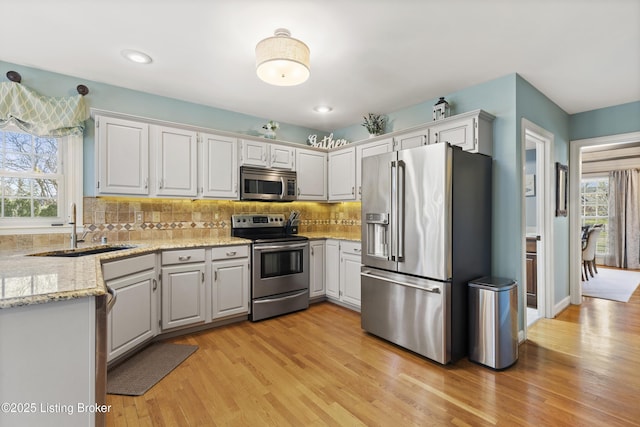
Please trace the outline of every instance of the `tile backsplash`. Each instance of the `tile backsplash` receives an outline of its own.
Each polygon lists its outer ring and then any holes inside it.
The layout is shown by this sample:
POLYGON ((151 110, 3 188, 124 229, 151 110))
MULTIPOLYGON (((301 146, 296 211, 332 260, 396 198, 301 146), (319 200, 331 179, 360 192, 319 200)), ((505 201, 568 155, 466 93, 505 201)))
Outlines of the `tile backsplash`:
MULTIPOLYGON (((111 243, 146 240, 166 240, 182 238, 208 238, 230 236, 231 215, 241 213, 283 213, 287 218, 293 209, 301 212, 299 229, 300 233, 311 232, 320 232, 357 233, 360 229, 361 204, 357 202, 332 203, 298 202, 275 203, 261 202, 207 200, 145 199, 101 197, 85 197, 83 209, 84 238, 87 243, 99 243, 103 236, 111 243)), ((70 237, 66 234, 37 234, 25 235, 2 236, 0 249, 26 249, 68 243, 70 237)))

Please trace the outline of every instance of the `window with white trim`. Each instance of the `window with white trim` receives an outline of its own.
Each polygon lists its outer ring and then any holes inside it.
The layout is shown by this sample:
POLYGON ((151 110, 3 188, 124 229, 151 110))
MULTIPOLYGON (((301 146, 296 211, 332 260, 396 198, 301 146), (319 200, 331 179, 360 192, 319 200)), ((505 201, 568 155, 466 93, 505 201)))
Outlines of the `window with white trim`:
POLYGON ((608 251, 608 233, 607 235, 609 214, 609 179, 605 176, 593 176, 595 177, 582 178, 581 183, 581 226, 589 226, 597 224, 604 224, 603 229, 599 236, 596 246, 596 254, 600 256, 606 255, 608 251))
POLYGON ((11 124, 0 129, 0 229, 3 233, 44 232, 55 231, 58 227, 67 228, 69 208, 71 201, 81 205, 81 192, 77 194, 78 183, 82 183, 82 136, 52 137, 41 137, 30 134, 11 124))

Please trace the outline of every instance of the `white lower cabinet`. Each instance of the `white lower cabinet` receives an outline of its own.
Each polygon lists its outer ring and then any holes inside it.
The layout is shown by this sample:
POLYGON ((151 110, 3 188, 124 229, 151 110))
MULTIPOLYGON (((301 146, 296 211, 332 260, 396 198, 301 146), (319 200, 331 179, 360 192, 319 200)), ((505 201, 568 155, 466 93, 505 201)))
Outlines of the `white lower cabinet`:
POLYGON ((115 301, 108 315, 107 326, 107 360, 110 361, 149 340, 157 334, 157 286, 155 253, 139 256, 102 264, 104 283, 115 292, 115 301))
POLYGON ((205 248, 196 249, 163 251, 162 256, 162 327, 163 330, 179 327, 183 327, 205 322, 205 248))
POLYGON ((338 300, 340 297, 340 244, 339 240, 328 239, 325 243, 325 288, 326 296, 338 300))
POLYGON ((352 307, 360 308, 361 295, 360 284, 361 250, 360 242, 344 241, 329 239, 326 242, 325 252, 326 256, 326 294, 329 299, 345 304, 352 307))
POLYGON ((309 291, 309 298, 321 297, 325 295, 325 242, 322 240, 317 240, 315 241, 310 241, 309 245, 310 249, 310 255, 309 272, 310 276, 309 291))
POLYGON ((212 255, 211 294, 212 320, 234 315, 249 313, 249 288, 250 284, 249 271, 250 267, 249 260, 249 246, 231 246, 212 248, 212 255))
POLYGON ((361 286, 360 282, 361 260, 361 245, 357 242, 350 242, 342 241, 340 245, 340 282, 341 300, 355 306, 360 307, 361 299, 361 286))

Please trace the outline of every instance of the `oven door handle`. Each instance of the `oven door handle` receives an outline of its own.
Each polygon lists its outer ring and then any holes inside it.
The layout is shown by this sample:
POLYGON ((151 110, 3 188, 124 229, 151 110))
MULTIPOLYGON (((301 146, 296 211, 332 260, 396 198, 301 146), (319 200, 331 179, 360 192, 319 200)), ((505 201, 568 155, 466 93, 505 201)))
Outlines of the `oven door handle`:
POLYGON ((301 244, 286 244, 278 245, 258 246, 254 246, 254 250, 258 251, 273 250, 293 249, 298 248, 303 248, 307 246, 307 243, 303 243, 301 244))
POLYGON ((308 290, 302 290, 302 291, 289 295, 282 297, 271 298, 261 299, 257 299, 253 300, 253 303, 256 304, 268 303, 282 301, 290 299, 297 298, 304 294, 308 292, 308 290))

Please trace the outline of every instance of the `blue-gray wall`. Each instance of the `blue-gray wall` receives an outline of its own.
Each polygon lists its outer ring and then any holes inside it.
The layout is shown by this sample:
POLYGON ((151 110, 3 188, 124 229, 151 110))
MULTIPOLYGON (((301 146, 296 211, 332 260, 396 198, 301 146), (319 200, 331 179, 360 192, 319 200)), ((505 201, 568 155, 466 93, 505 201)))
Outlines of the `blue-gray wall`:
MULTIPOLYGON (((640 131, 640 101, 569 116, 546 96, 517 74, 510 74, 505 76, 449 94, 443 94, 451 105, 453 114, 482 109, 496 116, 494 123, 494 177, 492 206, 493 210, 492 275, 512 278, 524 285, 522 242, 521 238, 522 222, 521 201, 523 197, 521 119, 525 118, 554 134, 553 160, 568 164, 569 140, 640 131)), ((24 84, 46 96, 68 96, 76 93, 75 88, 78 84, 85 84, 91 90, 86 100, 89 107, 249 135, 259 135, 263 124, 267 119, 186 102, 8 63, 0 61, 2 71, 16 70, 22 75, 24 84)), ((558 303, 569 295, 568 250, 568 218, 559 216, 554 222, 555 272, 555 289, 554 302, 558 303)), ((387 132, 405 129, 431 121, 435 98, 395 112, 385 112, 389 118, 387 132)), ((94 127, 90 119, 84 139, 84 182, 86 195, 91 195, 94 184, 94 127)), ((319 131, 282 123, 278 133, 278 139, 305 144, 308 134, 327 135, 319 131)), ((359 124, 334 131, 334 137, 357 141, 367 139, 367 131, 359 124)))
MULTIPOLYGON (((517 129, 518 141, 521 133, 521 118, 525 118, 553 134, 554 138, 554 145, 552 155, 552 164, 559 162, 567 166, 569 154, 568 146, 569 138, 569 115, 533 86, 520 76, 517 76, 517 129)), ((568 217, 555 217, 553 224, 554 242, 554 283, 555 289, 554 304, 559 303, 568 296, 570 291, 569 280, 569 228, 568 217)), ((522 144, 517 145, 522 149, 522 144)))
MULTIPOLYGON (((523 196, 522 172, 523 168, 523 145, 521 139, 521 119, 525 118, 554 134, 553 160, 568 164, 569 115, 519 75, 512 74, 449 94, 443 94, 452 107, 452 115, 478 109, 482 109, 496 116, 494 123, 493 172, 494 181, 492 206, 493 214, 492 252, 493 258, 492 275, 512 278, 524 285, 522 234, 523 229, 521 203, 523 196)), ((556 287, 553 304, 559 303, 569 295, 568 252, 568 221, 566 217, 557 217, 554 222, 554 243, 556 262, 554 277, 556 287)), ((432 108, 437 98, 399 111, 388 113, 390 125, 386 131, 397 131, 432 121, 432 108)), ((353 140, 366 139, 366 131, 359 124, 333 132, 338 137, 353 140)), ((520 300, 519 305, 522 314, 524 301, 520 300)), ((518 321, 523 327, 523 315, 518 321)))
POLYGON ((627 133, 640 131, 640 101, 629 103, 575 114, 570 117, 570 140, 575 140, 627 133))
MULTIPOLYGON (((85 99, 88 108, 93 108, 155 119, 256 136, 263 134, 262 126, 271 118, 261 118, 231 111, 186 102, 105 84, 0 61, 0 69, 3 75, 12 70, 21 74, 23 84, 43 95, 55 97, 77 95, 76 86, 82 83, 90 89, 85 99)), ((95 195, 94 148, 94 123, 91 119, 86 122, 84 138, 84 196, 95 195)), ((305 144, 310 134, 318 134, 321 139, 327 133, 324 132, 280 122, 277 134, 279 140, 305 144)))

